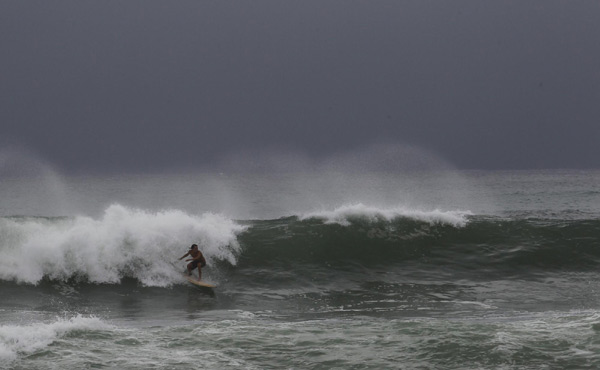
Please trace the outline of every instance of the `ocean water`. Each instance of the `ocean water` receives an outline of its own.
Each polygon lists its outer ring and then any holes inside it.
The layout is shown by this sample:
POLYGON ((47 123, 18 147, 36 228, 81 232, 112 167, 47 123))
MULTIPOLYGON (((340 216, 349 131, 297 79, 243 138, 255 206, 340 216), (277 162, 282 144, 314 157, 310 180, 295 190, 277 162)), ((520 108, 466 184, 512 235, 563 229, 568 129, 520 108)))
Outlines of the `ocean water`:
POLYGON ((0 369, 112 368, 117 369, 596 369, 600 365, 600 171, 437 171, 374 172, 303 172, 127 175, 115 176, 61 176, 50 170, 25 173, 6 172, 0 183, 0 369), (213 291, 197 289, 181 277, 185 264, 178 260, 193 242, 198 244, 209 262, 202 275, 219 286, 213 291))

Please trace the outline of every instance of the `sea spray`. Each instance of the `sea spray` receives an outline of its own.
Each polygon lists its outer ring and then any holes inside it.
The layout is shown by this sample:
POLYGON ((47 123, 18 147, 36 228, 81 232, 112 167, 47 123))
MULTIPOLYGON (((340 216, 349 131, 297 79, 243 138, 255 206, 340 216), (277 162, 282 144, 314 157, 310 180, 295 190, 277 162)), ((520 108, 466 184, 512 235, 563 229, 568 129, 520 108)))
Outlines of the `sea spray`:
POLYGON ((0 279, 31 283, 37 283, 44 277, 61 280, 75 278, 97 283, 118 283, 123 277, 132 277, 149 286, 166 286, 178 281, 180 272, 172 264, 186 252, 191 243, 199 244, 209 263, 220 259, 234 265, 240 248, 236 236, 246 228, 223 216, 209 213, 197 217, 178 210, 152 212, 115 205, 109 206, 102 217, 98 219, 82 216, 71 218, 4 218, 0 220, 0 279))
POLYGON ((469 210, 479 213, 494 213, 497 208, 494 199, 487 194, 474 191, 472 180, 442 158, 422 148, 396 143, 379 143, 348 151, 342 151, 319 158, 312 158, 305 154, 288 150, 262 149, 257 152, 242 152, 224 157, 219 166, 233 184, 236 180, 245 186, 229 186, 235 188, 241 203, 247 202, 245 210, 252 212, 240 218, 271 218, 310 213, 324 209, 329 210, 346 205, 361 204, 380 208, 401 207, 419 210, 469 210), (258 201, 250 204, 249 199, 258 201))

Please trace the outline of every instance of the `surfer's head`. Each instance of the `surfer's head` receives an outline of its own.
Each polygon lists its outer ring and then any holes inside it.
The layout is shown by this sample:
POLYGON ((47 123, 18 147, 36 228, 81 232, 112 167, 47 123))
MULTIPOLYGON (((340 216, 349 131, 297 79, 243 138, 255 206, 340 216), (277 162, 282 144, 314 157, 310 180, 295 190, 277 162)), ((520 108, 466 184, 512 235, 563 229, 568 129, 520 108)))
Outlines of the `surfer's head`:
POLYGON ((196 244, 192 244, 190 248, 190 250, 193 250, 198 248, 198 245, 196 244))

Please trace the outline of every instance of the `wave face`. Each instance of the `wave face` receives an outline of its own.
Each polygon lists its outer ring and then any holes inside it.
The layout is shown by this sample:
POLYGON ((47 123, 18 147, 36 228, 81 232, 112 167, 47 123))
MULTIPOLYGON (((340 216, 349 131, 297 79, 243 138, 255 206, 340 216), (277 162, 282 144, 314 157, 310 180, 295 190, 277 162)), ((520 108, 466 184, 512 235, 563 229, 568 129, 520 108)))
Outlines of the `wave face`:
POLYGON ((298 262, 317 263, 345 262, 369 266, 402 264, 408 262, 448 269, 463 269, 474 270, 484 268, 511 273, 520 269, 580 269, 597 268, 600 261, 600 219, 580 220, 509 219, 494 217, 473 216, 467 212, 446 212, 437 211, 426 212, 389 210, 380 212, 360 207, 348 208, 344 207, 335 212, 314 214, 269 221, 257 221, 239 238, 246 247, 242 261, 258 266, 275 258, 298 262))

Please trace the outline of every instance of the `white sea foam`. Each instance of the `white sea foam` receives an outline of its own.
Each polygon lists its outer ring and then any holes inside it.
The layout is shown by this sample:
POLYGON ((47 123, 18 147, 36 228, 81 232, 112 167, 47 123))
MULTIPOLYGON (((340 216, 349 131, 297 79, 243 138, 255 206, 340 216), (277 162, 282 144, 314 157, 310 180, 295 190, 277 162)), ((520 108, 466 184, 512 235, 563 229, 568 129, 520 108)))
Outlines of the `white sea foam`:
POLYGON ((79 315, 68 319, 58 319, 57 321, 49 323, 35 323, 27 325, 0 325, 0 365, 5 365, 17 359, 18 355, 32 353, 46 347, 59 338, 71 332, 79 330, 107 330, 112 328, 110 325, 95 317, 84 317, 79 315))
POLYGON ((167 286, 178 280, 185 264, 176 260, 187 251, 191 243, 198 243, 209 264, 217 260, 225 260, 232 264, 236 264, 236 257, 239 247, 236 236, 246 228, 223 216, 209 213, 197 217, 178 210, 152 212, 130 208, 120 205, 111 205, 99 219, 81 216, 65 219, 28 218, 24 219, 4 218, 0 220, 0 279, 31 283, 37 283, 45 276, 54 279, 83 278, 95 283, 117 283, 125 276, 134 277, 147 286, 167 286))
POLYGON ((379 208, 358 203, 356 204, 342 206, 331 211, 320 211, 307 213, 300 216, 302 220, 313 218, 322 219, 327 223, 336 223, 341 225, 348 226, 352 218, 366 218, 372 221, 382 220, 389 221, 399 218, 408 218, 432 224, 447 224, 456 227, 464 227, 468 222, 468 216, 473 214, 468 211, 444 211, 437 209, 428 211, 422 210, 399 207, 385 208, 379 208))

